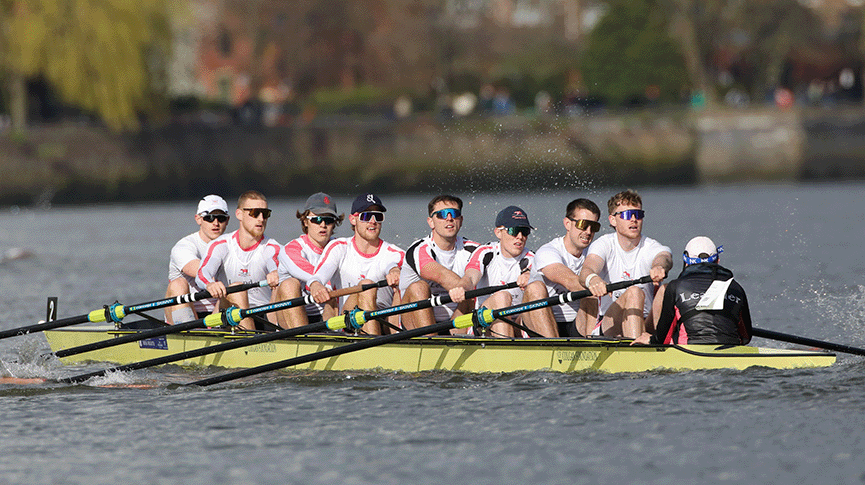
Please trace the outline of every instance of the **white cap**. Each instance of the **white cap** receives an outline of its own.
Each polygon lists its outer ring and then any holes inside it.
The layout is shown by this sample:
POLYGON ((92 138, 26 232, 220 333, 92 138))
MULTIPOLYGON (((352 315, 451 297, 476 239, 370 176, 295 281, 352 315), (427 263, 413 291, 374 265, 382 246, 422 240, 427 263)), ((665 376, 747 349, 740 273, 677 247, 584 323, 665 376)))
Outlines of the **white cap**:
POLYGON ((685 253, 692 258, 708 258, 718 253, 717 247, 711 239, 705 236, 698 236, 691 239, 687 244, 685 248, 685 253))
POLYGON ((227 214, 228 212, 228 207, 226 201, 221 197, 217 195, 208 195, 199 201, 198 205, 197 214, 202 215, 208 214, 213 212, 219 210, 227 214))

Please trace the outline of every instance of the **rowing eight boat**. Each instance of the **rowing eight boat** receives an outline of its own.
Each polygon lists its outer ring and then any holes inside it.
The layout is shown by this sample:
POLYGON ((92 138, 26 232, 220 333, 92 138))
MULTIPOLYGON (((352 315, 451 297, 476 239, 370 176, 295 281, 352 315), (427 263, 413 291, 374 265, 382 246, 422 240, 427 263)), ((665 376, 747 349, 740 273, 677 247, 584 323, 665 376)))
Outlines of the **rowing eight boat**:
MULTIPOLYGON (((746 346, 692 345, 651 346, 630 346, 628 341, 605 338, 579 339, 550 338, 508 339, 473 337, 420 337, 370 348, 303 364, 301 369, 345 371, 375 369, 410 372, 438 370, 480 373, 486 372, 545 371, 568 372, 590 370, 606 372, 638 372, 654 370, 745 369, 754 366, 779 369, 830 366, 836 361, 835 354, 821 351, 766 348, 746 346)), ((250 368, 346 345, 369 337, 330 333, 301 335, 179 361, 178 366, 214 366, 230 368, 250 368)), ((153 338, 61 358, 66 363, 97 361, 126 364, 251 337, 250 333, 233 333, 220 330, 195 330, 153 338)), ((44 332, 53 352, 137 332, 103 325, 61 329, 44 332)))

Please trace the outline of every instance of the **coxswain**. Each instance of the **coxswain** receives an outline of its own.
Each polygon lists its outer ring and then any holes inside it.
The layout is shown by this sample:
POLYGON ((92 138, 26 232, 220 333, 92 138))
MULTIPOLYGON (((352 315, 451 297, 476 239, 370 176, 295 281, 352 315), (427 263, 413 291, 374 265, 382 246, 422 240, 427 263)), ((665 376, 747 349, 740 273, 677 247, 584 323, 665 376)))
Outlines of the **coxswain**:
POLYGON ((738 282, 733 279, 733 273, 718 263, 723 247, 717 247, 709 237, 699 236, 688 241, 683 254, 684 267, 678 278, 670 282, 663 291, 660 316, 654 333, 645 332, 632 342, 642 344, 719 344, 744 345, 750 341, 752 325, 747 298, 744 290, 738 282))

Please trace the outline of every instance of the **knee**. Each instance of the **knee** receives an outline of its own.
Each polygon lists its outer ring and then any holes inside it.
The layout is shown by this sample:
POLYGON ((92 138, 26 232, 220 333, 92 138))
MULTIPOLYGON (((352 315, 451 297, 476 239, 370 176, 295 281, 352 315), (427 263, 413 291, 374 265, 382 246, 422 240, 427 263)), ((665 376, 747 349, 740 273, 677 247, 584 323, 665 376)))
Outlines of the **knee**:
POLYGON ((527 286, 525 292, 526 300, 531 300, 540 299, 548 297, 548 291, 546 285, 541 281, 534 281, 527 286))
POLYGON ((630 304, 629 306, 634 305, 642 305, 645 300, 645 295, 644 291, 640 288, 636 286, 630 286, 626 291, 623 296, 626 302, 630 304))
POLYGON ((431 296, 429 285, 423 281, 416 281, 408 286, 405 291, 404 297, 404 301, 411 302, 427 299, 431 296))
POLYGON ((171 281, 170 282, 167 289, 167 296, 178 296, 188 294, 190 290, 188 283, 183 277, 177 278, 171 281))
POLYGON ((280 283, 278 287, 277 292, 280 297, 284 299, 289 298, 299 297, 301 293, 301 284, 299 280, 293 277, 287 279, 280 283))
POLYGON ((505 291, 500 291, 493 294, 484 302, 484 306, 491 308, 500 308, 510 306, 512 301, 512 296, 509 292, 505 291))

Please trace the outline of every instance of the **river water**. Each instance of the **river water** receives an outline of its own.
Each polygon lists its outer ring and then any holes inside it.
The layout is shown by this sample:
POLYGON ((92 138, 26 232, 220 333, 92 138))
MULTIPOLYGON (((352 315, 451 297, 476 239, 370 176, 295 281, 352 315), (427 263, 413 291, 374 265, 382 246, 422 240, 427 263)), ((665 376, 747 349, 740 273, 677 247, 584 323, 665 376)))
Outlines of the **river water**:
MULTIPOLYGON (((861 357, 839 355, 838 364, 826 369, 669 372, 611 375, 596 373, 557 374, 544 372, 474 375, 455 373, 279 372, 208 388, 187 388, 179 385, 221 370, 189 370, 173 366, 137 371, 83 384, 0 385, 0 482, 37 484, 384 483, 752 483, 865 483, 865 366, 861 357)), ((647 214, 644 233, 670 246, 676 256, 690 237, 704 233, 726 248, 721 258, 748 291, 755 326, 864 348, 865 261, 859 204, 865 185, 761 185, 689 188, 641 189, 647 214)), ((60 317, 82 314, 116 300, 129 305, 163 296, 168 252, 175 241, 194 230, 194 203, 188 203, 3 210, 0 214, 0 249, 26 247, 33 256, 0 264, 3 318, 0 329, 29 325, 44 318, 46 296, 59 296, 60 317)), ((613 190, 584 189, 564 192, 546 188, 530 193, 466 194, 464 236, 489 241, 496 212, 512 202, 523 207, 536 228, 528 243, 533 249, 560 234, 564 205, 575 196, 587 196, 604 207, 613 190)), ((98 363, 66 367, 50 357, 43 335, 0 340, 0 376, 57 378, 102 368, 98 363)), ((427 231, 424 218, 429 194, 382 196, 388 209, 383 238, 404 248, 427 231)), ((294 214, 304 199, 271 200, 274 211, 267 234, 284 244, 299 232, 294 214)), ((754 338, 754 344, 785 348, 783 343, 754 338)), ((351 198, 336 198, 340 209, 347 209, 351 198)), ((347 224, 336 235, 350 234, 347 224)))

